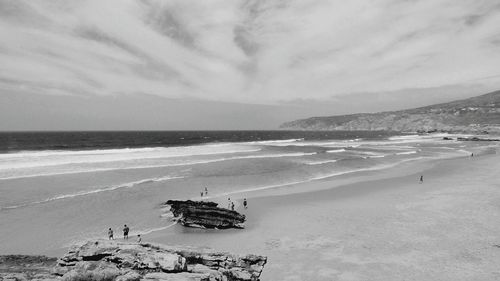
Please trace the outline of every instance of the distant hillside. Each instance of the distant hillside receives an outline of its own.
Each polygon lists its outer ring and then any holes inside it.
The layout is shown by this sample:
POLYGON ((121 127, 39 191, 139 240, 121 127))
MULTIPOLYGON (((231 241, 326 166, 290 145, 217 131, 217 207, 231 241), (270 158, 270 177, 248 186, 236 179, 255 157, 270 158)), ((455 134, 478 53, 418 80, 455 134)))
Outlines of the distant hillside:
POLYGON ((385 130, 410 132, 423 131, 431 131, 436 130, 440 131, 465 132, 492 131, 500 132, 500 91, 496 91, 491 93, 471 98, 445 103, 405 110, 375 113, 365 113, 324 117, 315 117, 287 122, 281 125, 280 128, 285 129, 308 130, 385 130))

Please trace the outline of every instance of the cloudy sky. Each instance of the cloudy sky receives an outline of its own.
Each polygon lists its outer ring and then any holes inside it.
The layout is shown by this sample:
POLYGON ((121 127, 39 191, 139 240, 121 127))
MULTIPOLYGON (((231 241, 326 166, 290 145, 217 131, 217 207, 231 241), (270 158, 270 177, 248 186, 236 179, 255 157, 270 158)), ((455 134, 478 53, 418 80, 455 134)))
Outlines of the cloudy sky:
MULTIPOLYGON (((496 0, 295 0, 238 1, 234 0, 180 0, 176 1, 158 0, 0 0, 0 91, 4 123, 0 129, 69 129, 92 128, 91 123, 100 122, 100 129, 114 129, 124 113, 122 109, 136 104, 148 109, 137 113, 137 118, 142 120, 134 128, 178 129, 183 127, 182 120, 163 126, 157 119, 154 127, 147 122, 153 101, 172 105, 183 101, 185 107, 182 113, 190 115, 194 120, 212 115, 191 109, 188 103, 207 104, 224 119, 233 118, 231 126, 192 124, 185 129, 238 128, 238 119, 246 121, 244 128, 269 128, 260 118, 248 121, 251 111, 241 116, 234 112, 235 105, 281 114, 273 119, 277 123, 289 118, 406 108, 486 93, 500 88, 500 2, 496 0), (109 112, 85 125, 82 119, 88 119, 104 102, 109 112), (56 127, 49 124, 54 117, 68 119, 56 127), (127 104, 118 110, 113 101, 127 104), (86 106, 77 106, 82 99, 86 106), (59 109, 50 108, 56 102, 59 109)), ((157 118, 176 118, 159 109, 157 118)))

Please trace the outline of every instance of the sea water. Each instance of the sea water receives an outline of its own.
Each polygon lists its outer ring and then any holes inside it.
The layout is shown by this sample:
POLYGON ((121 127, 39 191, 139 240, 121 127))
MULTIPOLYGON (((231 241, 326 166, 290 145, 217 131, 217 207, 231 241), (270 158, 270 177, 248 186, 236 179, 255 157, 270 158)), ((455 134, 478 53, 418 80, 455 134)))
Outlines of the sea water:
POLYGON ((460 142, 443 140, 441 135, 398 135, 388 132, 311 132, 289 131, 179 131, 175 132, 96 132, 0 133, 0 253, 46 253, 89 238, 104 237, 111 226, 117 234, 124 224, 128 224, 134 233, 147 233, 168 227, 171 223, 161 217, 161 203, 171 199, 201 199, 200 192, 207 188, 209 197, 235 196, 239 193, 292 186, 301 183, 334 178, 338 176, 385 169, 405 162, 425 159, 463 156, 469 154, 460 142))

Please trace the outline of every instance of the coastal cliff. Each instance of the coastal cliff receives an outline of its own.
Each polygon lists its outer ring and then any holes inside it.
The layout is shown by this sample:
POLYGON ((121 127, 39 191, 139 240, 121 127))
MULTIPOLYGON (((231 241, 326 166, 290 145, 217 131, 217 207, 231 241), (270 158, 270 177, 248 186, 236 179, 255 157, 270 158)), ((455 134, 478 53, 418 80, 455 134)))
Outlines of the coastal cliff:
POLYGON ((427 131, 468 132, 500 132, 500 91, 496 91, 491 93, 467 99, 412 109, 377 113, 365 113, 324 117, 315 117, 287 122, 280 126, 281 129, 306 130, 341 130, 404 131, 408 132, 427 131))
POLYGON ((86 280, 101 281, 159 281, 163 280, 182 281, 258 281, 267 261, 266 257, 254 255, 239 256, 207 249, 184 247, 175 247, 157 244, 119 242, 106 240, 88 241, 83 246, 75 246, 65 255, 56 262, 55 259, 37 256, 0 256, 0 280, 18 281, 23 280, 39 280, 82 281, 86 280))

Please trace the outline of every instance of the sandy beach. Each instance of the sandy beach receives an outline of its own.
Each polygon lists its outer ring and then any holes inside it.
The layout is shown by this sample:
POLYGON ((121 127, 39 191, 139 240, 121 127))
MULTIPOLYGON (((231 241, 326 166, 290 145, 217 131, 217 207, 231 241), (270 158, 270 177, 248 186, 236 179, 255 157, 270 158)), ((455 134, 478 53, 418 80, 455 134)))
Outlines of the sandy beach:
POLYGON ((145 239, 166 244, 179 244, 203 246, 240 253, 256 253, 269 256, 269 260, 263 273, 262 280, 500 280, 498 264, 500 254, 500 227, 500 181, 497 174, 500 169, 500 156, 494 153, 476 156, 408 164, 359 177, 356 183, 344 184, 350 180, 340 178, 309 183, 298 187, 302 192, 288 195, 280 194, 270 195, 268 191, 234 195, 240 198, 248 196, 250 208, 246 210, 239 205, 238 210, 246 214, 248 219, 246 229, 220 231, 192 229, 177 225, 165 230, 146 235, 145 239), (420 185, 418 178, 424 174, 424 182, 420 185))
POLYGON ((0 198, 3 208, 0 212, 0 252, 7 254, 40 254, 60 258, 72 245, 82 244, 89 240, 106 238, 108 227, 113 229, 119 242, 124 224, 130 225, 132 243, 140 233, 143 241, 178 246, 208 247, 216 250, 243 255, 252 253, 267 256, 268 260, 261 277, 263 281, 288 280, 499 280, 500 240, 500 192, 498 143, 494 142, 472 142, 443 140, 441 135, 413 135, 384 138, 313 141, 291 140, 161 148, 99 150, 68 152, 25 152, 4 155, 4 177, 0 188, 5 197, 0 198), (161 204, 170 199, 215 201, 226 208, 229 196, 236 205, 236 209, 247 216, 246 228, 225 230, 190 228, 175 223, 161 204), (243 209, 242 198, 248 198, 249 208, 243 209), (208 186, 208 194, 201 197, 199 191, 208 186), (38 176, 40 172, 50 172, 45 176, 38 176), (424 179, 423 183, 418 182, 422 174, 424 179), (9 170, 13 164, 20 167, 9 170), (97 167, 107 171, 94 171, 97 167))

